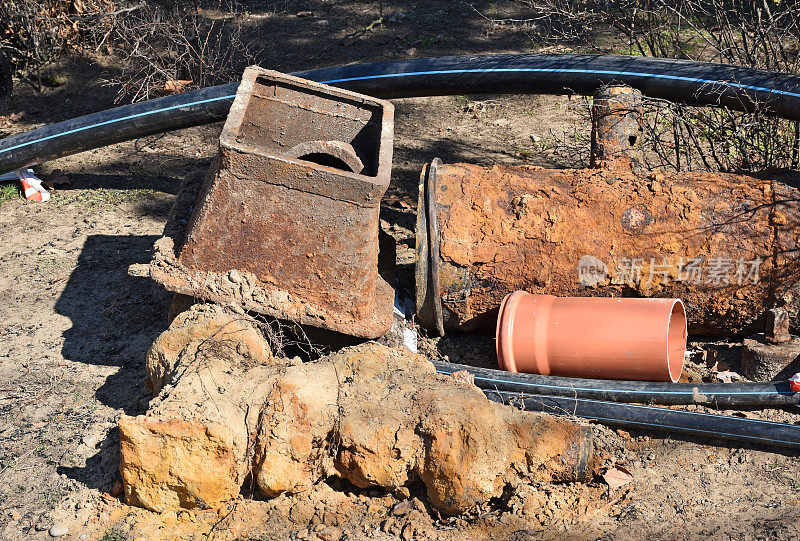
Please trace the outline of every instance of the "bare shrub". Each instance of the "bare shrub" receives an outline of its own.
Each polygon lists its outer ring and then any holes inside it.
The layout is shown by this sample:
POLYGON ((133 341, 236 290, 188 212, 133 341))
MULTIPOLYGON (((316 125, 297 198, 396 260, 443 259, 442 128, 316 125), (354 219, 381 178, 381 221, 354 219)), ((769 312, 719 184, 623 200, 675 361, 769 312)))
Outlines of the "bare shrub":
POLYGON ((798 168, 798 122, 776 118, 761 111, 745 113, 724 108, 690 107, 654 99, 647 99, 644 106, 645 134, 650 148, 645 160, 648 167, 682 170, 756 171, 768 169, 798 168))
POLYGON ((187 3, 163 4, 149 3, 136 10, 108 19, 106 27, 96 29, 97 47, 108 47, 121 57, 121 72, 108 82, 120 87, 117 101, 139 101, 172 92, 207 86, 238 79, 244 67, 252 63, 254 56, 244 34, 243 16, 234 4, 218 4, 216 9, 201 9, 198 4, 187 3))
POLYGON ((137 101, 161 94, 210 85, 239 78, 242 68, 254 60, 243 34, 243 17, 235 3, 209 3, 144 0, 0 0, 0 95, 6 86, 10 91, 10 77, 13 72, 33 83, 41 91, 43 68, 64 54, 86 49, 118 55, 121 69, 109 82, 120 87, 118 101, 137 101))
POLYGON ((87 30, 101 17, 117 9, 118 2, 112 0, 0 0, 0 63, 5 63, 5 75, 7 79, 14 72, 26 78, 40 90, 42 83, 42 69, 58 57, 81 46, 87 30))
MULTIPOLYGON (((745 0, 734 2, 727 0, 519 0, 530 15, 515 22, 545 44, 570 44, 589 51, 717 62, 791 73, 800 73, 800 5, 793 1, 745 0)), ((690 107, 651 99, 646 106, 646 134, 650 149, 647 158, 650 166, 676 169, 753 170, 772 168, 798 167, 798 122, 771 118, 763 111, 747 114, 720 108, 690 107)))

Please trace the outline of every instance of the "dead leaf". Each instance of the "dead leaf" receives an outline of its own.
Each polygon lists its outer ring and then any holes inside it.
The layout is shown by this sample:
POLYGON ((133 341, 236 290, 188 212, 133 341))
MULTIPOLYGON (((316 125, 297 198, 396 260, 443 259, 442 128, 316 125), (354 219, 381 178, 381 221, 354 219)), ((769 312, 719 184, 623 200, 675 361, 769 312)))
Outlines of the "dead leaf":
POLYGON ((134 277, 150 277, 150 264, 135 263, 130 265, 129 266, 127 272, 129 276, 134 277))
POLYGON ((714 373, 716 379, 720 382, 727 383, 731 383, 738 380, 742 379, 740 375, 735 372, 728 370, 722 371, 714 373))
POLYGON ((603 475, 604 480, 612 491, 627 484, 631 483, 634 479, 633 475, 625 468, 621 466, 616 466, 608 469, 603 475))
POLYGON ((712 372, 723 372, 728 371, 730 370, 730 366, 726 363, 717 361, 718 362, 715 362, 711 369, 712 372))
POLYGON ((9 119, 14 123, 18 122, 24 118, 26 113, 25 111, 21 111, 17 113, 13 113, 9 115, 9 119))
POLYGON ((412 209, 416 208, 416 204, 409 197, 393 194, 385 196, 384 200, 387 204, 395 208, 412 209))
POLYGON ((192 80, 167 80, 164 85, 164 91, 170 93, 174 93, 183 91, 187 86, 194 82, 192 80))
POLYGON ((53 178, 48 179, 43 182, 46 188, 52 190, 58 187, 71 186, 71 182, 70 178, 66 175, 60 175, 53 178))
POLYGON ((392 507, 391 513, 396 516, 401 516, 406 514, 413 509, 413 501, 409 499, 410 500, 404 500, 399 502, 392 507))
POLYGON ((469 385, 474 385, 475 376, 467 370, 459 370, 451 373, 451 378, 456 381, 469 385))

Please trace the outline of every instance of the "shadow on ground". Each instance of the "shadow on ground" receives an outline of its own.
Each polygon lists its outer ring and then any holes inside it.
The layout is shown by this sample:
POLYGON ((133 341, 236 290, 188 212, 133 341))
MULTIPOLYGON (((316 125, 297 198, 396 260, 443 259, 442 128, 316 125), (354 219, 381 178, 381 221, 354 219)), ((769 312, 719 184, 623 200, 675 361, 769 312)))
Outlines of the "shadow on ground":
MULTIPOLYGON (((89 235, 86 241, 75 268, 55 306, 56 313, 70 318, 73 326, 63 333, 62 355, 66 360, 93 365, 115 366, 120 368, 108 377, 95 393, 97 401, 130 415, 143 413, 143 396, 144 358, 151 344, 167 325, 166 314, 173 295, 157 287, 149 278, 128 276, 127 271, 129 264, 150 262, 155 235, 89 235)), ((57 472, 97 490, 110 491, 119 474, 119 432, 114 428, 93 449, 82 465, 79 458, 59 467, 57 472)))
POLYGON ((64 333, 63 357, 74 362, 119 367, 119 371, 109 377, 96 393, 98 400, 109 407, 123 410, 127 414, 137 413, 144 374, 144 360, 146 352, 154 340, 167 326, 166 315, 172 295, 157 287, 149 278, 128 276, 128 266, 135 263, 148 263, 151 257, 153 244, 158 237, 153 235, 136 236, 92 235, 87 238, 77 265, 55 307, 57 313, 71 319, 72 327, 64 333))

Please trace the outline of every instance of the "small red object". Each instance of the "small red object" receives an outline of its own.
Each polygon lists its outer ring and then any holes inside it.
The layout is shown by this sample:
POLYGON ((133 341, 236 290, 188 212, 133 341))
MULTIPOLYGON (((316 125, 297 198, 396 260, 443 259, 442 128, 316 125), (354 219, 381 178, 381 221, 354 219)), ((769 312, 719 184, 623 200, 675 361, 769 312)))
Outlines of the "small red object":
POLYGON ((22 185, 26 200, 37 202, 47 202, 50 198, 50 194, 42 185, 42 181, 34 175, 32 170, 28 168, 23 168, 15 171, 22 185))
POLYGON ((789 382, 790 390, 793 392, 800 392, 800 373, 796 373, 796 374, 789 378, 789 382))

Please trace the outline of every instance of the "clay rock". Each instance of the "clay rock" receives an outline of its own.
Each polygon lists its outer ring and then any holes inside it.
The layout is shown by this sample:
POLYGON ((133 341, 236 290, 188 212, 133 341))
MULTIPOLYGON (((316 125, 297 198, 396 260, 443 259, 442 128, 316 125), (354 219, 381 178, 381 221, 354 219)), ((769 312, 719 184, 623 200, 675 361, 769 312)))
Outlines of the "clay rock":
POLYGON ((509 464, 517 461, 507 456, 508 448, 503 419, 498 417, 491 408, 468 399, 457 405, 439 404, 434 407, 432 414, 446 414, 441 417, 429 417, 420 424, 420 431, 426 443, 426 453, 418 470, 432 505, 448 514, 457 514, 473 507, 477 504, 502 495, 503 489, 518 473, 527 472, 527 468, 514 473, 508 470, 509 464))
MULTIPOLYGON (((424 409, 417 399, 422 390, 443 379, 436 374, 434 367, 420 356, 397 349, 367 344, 345 350, 329 358, 337 367, 337 372, 344 381, 354 381, 346 389, 346 400, 340 401, 337 465, 340 475, 359 487, 379 486, 391 490, 395 490, 413 480, 423 455, 422 441, 416 430, 424 409)), ((442 390, 453 382, 447 377, 447 384, 442 386, 442 390)))
POLYGON ((119 423, 121 446, 121 470, 127 503, 160 512, 181 507, 202 509, 216 507, 237 495, 240 489, 236 472, 235 448, 231 428, 220 425, 178 420, 162 421, 151 421, 142 416, 136 418, 123 416, 119 423))
POLYGON ((325 359, 335 366, 338 378, 344 383, 340 389, 337 415, 335 465, 339 476, 360 487, 378 486, 392 491, 417 479, 423 480, 432 505, 446 514, 458 514, 490 499, 501 496, 506 488, 525 481, 574 480, 586 477, 593 466, 588 428, 547 416, 529 413, 488 401, 481 391, 469 382, 436 373, 434 367, 421 356, 375 344, 367 344, 344 350, 325 359))
POLYGON ((259 330, 245 318, 227 313, 219 307, 197 306, 175 319, 171 327, 158 338, 148 354, 148 376, 153 388, 159 392, 146 416, 124 417, 120 420, 121 454, 121 474, 128 503, 157 511, 175 508, 214 507, 236 495, 250 469, 252 450, 250 438, 276 369, 275 362, 259 330))
MULTIPOLYGON (((314 362, 294 366, 287 360, 274 360, 269 364, 256 364, 232 341, 210 341, 210 345, 181 351, 171 369, 171 383, 165 386, 146 417, 124 418, 119 425, 122 437, 122 475, 128 502, 155 510, 212 506, 235 496, 246 479, 255 479, 257 488, 266 496, 301 492, 334 475, 361 487, 382 487, 393 491, 420 479, 425 485, 432 505, 446 514, 459 514, 500 495, 507 489, 529 481, 578 480, 587 477, 594 466, 588 429, 566 420, 525 412, 489 401, 472 383, 436 373, 433 365, 419 355, 373 343, 348 348, 314 362)), ((159 371, 163 365, 147 365, 159 371)))
POLYGON ((587 476, 592 454, 588 429, 575 424, 521 411, 489 401, 478 388, 462 379, 437 374, 433 366, 422 357, 399 350, 370 344, 346 350, 331 358, 341 378, 354 382, 346 387, 345 400, 340 401, 339 447, 336 464, 340 475, 359 487, 377 486, 394 490, 416 479, 422 479, 432 505, 446 514, 457 514, 503 494, 505 488, 525 480, 548 481, 554 479, 574 480, 587 476))
POLYGON ((275 377, 260 416, 254 467, 258 487, 266 496, 276 496, 285 492, 294 493, 303 491, 327 476, 332 469, 329 444, 334 432, 338 397, 337 379, 332 365, 324 363, 309 363, 304 365, 290 367, 275 377))
POLYGON ((148 351, 146 358, 148 377, 146 382, 157 396, 163 386, 172 380, 181 354, 190 355, 209 340, 230 342, 235 344, 257 364, 270 364, 273 359, 270 349, 262 334, 250 319, 230 312, 219 306, 198 304, 175 317, 168 330, 161 334, 148 351))

